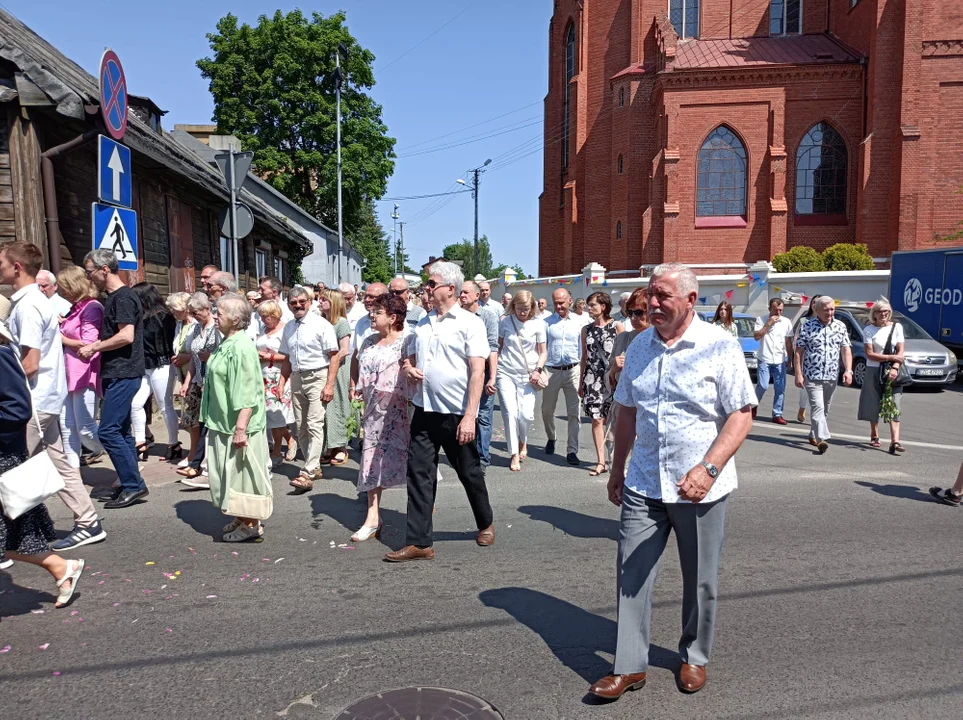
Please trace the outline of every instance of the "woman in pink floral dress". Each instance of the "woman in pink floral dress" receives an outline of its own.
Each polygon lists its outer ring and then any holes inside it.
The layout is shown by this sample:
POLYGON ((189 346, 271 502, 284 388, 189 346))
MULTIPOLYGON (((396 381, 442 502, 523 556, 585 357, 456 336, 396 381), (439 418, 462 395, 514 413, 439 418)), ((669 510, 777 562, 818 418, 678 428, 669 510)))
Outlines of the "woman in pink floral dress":
POLYGON ((353 399, 363 398, 364 404, 362 420, 365 438, 358 478, 358 492, 367 492, 368 508, 365 524, 350 538, 357 543, 380 535, 382 524, 379 511, 381 494, 384 488, 405 487, 407 482, 407 457, 409 441, 408 400, 407 384, 400 372, 405 342, 404 333, 407 305, 400 297, 387 294, 378 297, 370 309, 372 326, 377 332, 364 341, 352 363, 351 394, 353 399))

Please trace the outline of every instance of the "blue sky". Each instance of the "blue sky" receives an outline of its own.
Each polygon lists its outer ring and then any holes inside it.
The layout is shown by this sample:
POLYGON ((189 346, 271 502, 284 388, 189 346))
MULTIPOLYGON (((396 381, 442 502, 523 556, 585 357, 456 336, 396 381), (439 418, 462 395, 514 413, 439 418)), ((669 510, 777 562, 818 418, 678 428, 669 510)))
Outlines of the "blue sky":
MULTIPOLYGON (((306 13, 315 10, 327 14, 344 8, 351 33, 376 56, 374 98, 381 104, 399 156, 387 197, 413 196, 447 191, 469 169, 493 157, 492 171, 483 177, 480 198, 480 233, 488 235, 496 262, 519 263, 530 275, 537 271, 538 196, 542 185, 542 104, 547 86, 547 36, 552 7, 551 0, 317 0, 307 3, 225 0, 111 3, 100 0, 3 0, 4 7, 94 75, 104 47, 111 46, 123 61, 131 93, 149 96, 168 113, 163 123, 169 131, 175 123, 210 123, 213 107, 207 84, 194 64, 210 52, 205 36, 228 11, 253 25, 260 14, 301 7, 306 13)), ((470 193, 446 198, 399 201, 401 220, 412 220, 405 228, 405 244, 415 266, 450 242, 473 237, 473 207, 470 193)), ((381 202, 378 211, 390 235, 392 202, 381 202)))

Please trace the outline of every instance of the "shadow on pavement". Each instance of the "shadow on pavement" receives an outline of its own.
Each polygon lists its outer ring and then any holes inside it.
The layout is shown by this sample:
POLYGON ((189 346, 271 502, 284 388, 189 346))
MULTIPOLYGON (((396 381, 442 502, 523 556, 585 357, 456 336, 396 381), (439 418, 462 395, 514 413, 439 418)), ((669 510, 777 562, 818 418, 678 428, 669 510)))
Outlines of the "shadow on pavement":
MULTIPOLYGON (((810 451, 814 456, 820 454, 817 448, 809 443, 807 436, 801 435, 788 436, 784 435, 774 436, 750 432, 749 438, 755 442, 772 444, 787 447, 810 451)), ((830 450, 827 452, 831 453, 834 447, 844 447, 865 452, 875 449, 868 446, 868 437, 866 443, 833 438, 829 442, 830 450)))
MULTIPOLYGON (((538 634, 560 661, 590 684, 613 671, 611 663, 598 654, 602 652, 615 655, 617 626, 614 621, 592 613, 568 602, 538 591, 516 587, 505 587, 480 592, 479 598, 486 606, 504 610, 519 622, 538 634)), ((649 665, 675 672, 681 662, 677 653, 656 645, 650 645, 649 665)))
POLYGON ((226 516, 212 504, 209 493, 204 499, 185 500, 175 503, 175 511, 178 518, 193 528, 199 534, 209 536, 215 541, 219 541, 223 534, 223 528, 226 516))
MULTIPOLYGON (((310 497, 312 513, 312 527, 317 529, 323 526, 324 516, 330 517, 343 527, 347 538, 362 526, 367 513, 367 501, 365 496, 360 496, 356 499, 343 497, 335 494, 314 494, 310 497)), ((380 541, 392 550, 401 549, 404 545, 406 526, 406 516, 402 513, 382 507, 380 513, 383 525, 380 541)))
MULTIPOLYGON (((27 614, 34 610, 50 611, 57 596, 51 590, 50 592, 16 585, 10 576, 4 571, 0 571, 0 618, 27 614)), ((41 568, 37 568, 38 572, 46 577, 49 587, 53 588, 54 579, 41 568)), ((82 589, 78 589, 74 597, 79 599, 82 589)))
POLYGON ((599 538, 617 541, 619 536, 619 520, 596 517, 558 507, 537 505, 538 506, 520 506, 517 511, 529 516, 533 520, 545 522, 569 535, 581 538, 599 538))
POLYGON ((930 503, 938 503, 929 493, 925 492, 914 486, 898 485, 895 484, 885 485, 878 484, 866 481, 855 481, 855 484, 872 490, 873 492, 890 497, 914 500, 930 503))

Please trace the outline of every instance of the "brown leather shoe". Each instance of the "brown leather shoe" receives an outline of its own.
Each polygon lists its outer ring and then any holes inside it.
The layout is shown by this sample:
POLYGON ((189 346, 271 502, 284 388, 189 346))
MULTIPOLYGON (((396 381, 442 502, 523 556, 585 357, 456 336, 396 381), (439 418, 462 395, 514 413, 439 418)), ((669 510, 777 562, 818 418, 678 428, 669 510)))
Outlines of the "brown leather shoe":
POLYGON ((683 663, 679 671, 677 681, 679 689, 685 693, 695 693, 702 689, 706 683, 706 672, 704 667, 683 663))
POLYGON ((487 528, 480 531, 476 537, 476 541, 479 546, 490 546, 494 543, 495 539, 494 526, 492 525, 487 528))
POLYGON ((397 563, 423 559, 428 560, 433 560, 435 555, 433 547, 422 548, 412 545, 408 545, 397 551, 387 553, 384 557, 384 561, 388 562, 397 563))
POLYGON ((603 677, 590 687, 589 692, 597 697, 609 700, 617 700, 627 691, 640 689, 645 685, 646 679, 646 672, 623 675, 611 675, 603 677))

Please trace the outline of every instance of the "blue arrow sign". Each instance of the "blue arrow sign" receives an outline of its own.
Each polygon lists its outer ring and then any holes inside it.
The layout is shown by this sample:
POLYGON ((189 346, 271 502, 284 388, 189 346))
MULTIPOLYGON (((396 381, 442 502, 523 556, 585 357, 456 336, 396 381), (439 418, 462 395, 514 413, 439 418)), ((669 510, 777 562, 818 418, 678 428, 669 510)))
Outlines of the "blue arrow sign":
POLYGON ((93 248, 111 250, 117 258, 120 270, 138 270, 137 233, 137 217, 135 211, 104 204, 92 203, 93 248))
POLYGON ((102 135, 98 135, 98 197, 100 201, 127 207, 131 206, 132 191, 131 172, 131 153, 129 148, 102 135))

